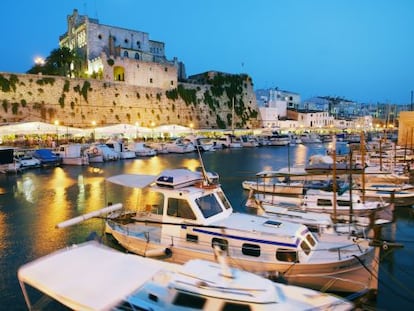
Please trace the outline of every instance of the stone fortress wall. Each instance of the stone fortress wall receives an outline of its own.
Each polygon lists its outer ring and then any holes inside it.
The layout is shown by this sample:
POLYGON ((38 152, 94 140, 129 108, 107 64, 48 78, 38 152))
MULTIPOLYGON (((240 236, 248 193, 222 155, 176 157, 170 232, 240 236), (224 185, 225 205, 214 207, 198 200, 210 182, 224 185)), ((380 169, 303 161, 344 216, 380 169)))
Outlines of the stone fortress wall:
MULTIPOLYGON (((38 121, 53 123, 57 120, 63 125, 85 128, 92 126, 94 120, 97 126, 125 123, 148 127, 166 124, 176 124, 186 126, 192 125, 195 129, 208 128, 231 128, 229 116, 234 115, 235 127, 240 128, 251 128, 258 127, 260 123, 260 117, 253 88, 253 84, 249 76, 232 75, 241 79, 241 91, 235 95, 234 113, 231 105, 232 101, 224 90, 219 96, 216 88, 215 93, 211 84, 201 84, 179 83, 178 87, 166 89, 157 87, 134 86, 123 82, 113 82, 91 79, 79 79, 54 76, 0 73, 0 124, 19 122, 38 121)), ((222 91, 226 88, 224 83, 222 91)))

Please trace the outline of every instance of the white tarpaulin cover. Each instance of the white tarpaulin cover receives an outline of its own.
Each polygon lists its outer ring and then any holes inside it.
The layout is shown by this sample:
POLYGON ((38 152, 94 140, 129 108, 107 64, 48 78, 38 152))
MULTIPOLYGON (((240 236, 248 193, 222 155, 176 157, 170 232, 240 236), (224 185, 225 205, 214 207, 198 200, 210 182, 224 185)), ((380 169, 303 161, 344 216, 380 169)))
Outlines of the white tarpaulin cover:
POLYGON ((50 297, 75 310, 107 310, 116 305, 140 287, 167 264, 156 260, 119 252, 93 241, 58 251, 20 267, 18 271, 18 279, 24 291, 23 285, 27 284, 39 290, 50 297))

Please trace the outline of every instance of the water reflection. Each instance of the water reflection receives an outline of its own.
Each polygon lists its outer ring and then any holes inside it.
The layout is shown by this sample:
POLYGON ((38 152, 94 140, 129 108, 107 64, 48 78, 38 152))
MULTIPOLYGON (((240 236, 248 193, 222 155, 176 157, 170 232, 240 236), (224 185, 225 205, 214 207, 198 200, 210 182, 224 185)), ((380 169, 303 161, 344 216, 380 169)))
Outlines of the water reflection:
POLYGON ((23 196, 23 197, 26 201, 31 203, 35 203, 35 199, 33 194, 36 192, 36 188, 34 183, 33 180, 33 175, 23 176, 22 180, 17 181, 16 186, 17 184, 17 190, 19 194, 23 196))
POLYGON ((2 237, 0 240, 0 254, 3 259, 4 254, 5 253, 3 253, 8 243, 9 238, 8 236, 8 232, 7 217, 5 213, 0 211, 0 236, 2 237))
POLYGON ((293 152, 293 158, 291 155, 291 159, 295 160, 294 161, 293 165, 300 165, 302 166, 306 164, 307 158, 308 148, 305 146, 301 144, 299 145, 297 145, 293 152))
POLYGON ((105 188, 101 186, 105 183, 105 176, 93 176, 91 177, 84 178, 85 184, 83 187, 87 189, 87 194, 83 196, 83 201, 79 201, 77 208, 79 212, 86 213, 95 210, 99 209, 105 206, 105 188))

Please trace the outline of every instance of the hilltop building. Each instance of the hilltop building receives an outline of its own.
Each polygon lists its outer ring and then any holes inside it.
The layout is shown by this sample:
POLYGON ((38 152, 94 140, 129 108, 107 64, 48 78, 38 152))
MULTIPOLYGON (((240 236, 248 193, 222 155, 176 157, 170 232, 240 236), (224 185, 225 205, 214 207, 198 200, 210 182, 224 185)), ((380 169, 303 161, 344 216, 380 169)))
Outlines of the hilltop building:
POLYGON ((165 57, 165 43, 158 41, 150 40, 149 33, 100 24, 98 19, 94 19, 84 15, 80 15, 76 9, 67 18, 67 32, 58 38, 60 47, 67 47, 77 53, 81 60, 81 70, 90 76, 109 81, 123 81, 127 84, 146 87, 153 87, 167 89, 177 87, 177 81, 185 79, 185 66, 175 58, 171 61, 165 57))

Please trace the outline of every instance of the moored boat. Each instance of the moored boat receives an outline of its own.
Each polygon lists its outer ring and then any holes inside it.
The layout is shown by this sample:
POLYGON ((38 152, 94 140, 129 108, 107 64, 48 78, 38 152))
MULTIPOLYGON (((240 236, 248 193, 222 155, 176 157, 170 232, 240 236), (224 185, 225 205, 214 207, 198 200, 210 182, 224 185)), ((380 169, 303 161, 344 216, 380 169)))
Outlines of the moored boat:
POLYGON ((57 154, 53 153, 51 149, 43 148, 39 149, 34 150, 33 155, 36 158, 40 160, 41 164, 41 166, 59 166, 61 163, 61 159, 57 154))
POLYGON ((131 151, 135 152, 135 155, 138 157, 149 157, 157 155, 157 151, 154 149, 149 147, 143 142, 132 142, 128 144, 128 149, 131 151))
POLYGON ((59 155, 59 156, 62 160, 62 164, 67 165, 88 165, 89 163, 89 159, 86 153, 85 152, 86 148, 87 147, 81 144, 62 144, 56 149, 55 153, 59 155))
POLYGON ((375 250, 366 239, 354 239, 338 238, 334 241, 318 240, 306 226, 289 222, 278 221, 269 217, 263 217, 241 213, 235 213, 219 184, 206 181, 211 177, 205 178, 205 174, 184 169, 167 171, 156 176, 148 175, 119 175, 108 178, 109 182, 124 186, 145 189, 153 193, 142 198, 142 208, 137 212, 123 215, 117 212, 107 219, 106 230, 124 247, 131 252, 144 256, 152 256, 177 263, 183 263, 194 258, 214 260, 213 246, 217 245, 228 254, 232 266, 242 266, 246 270, 271 277, 282 277, 290 284, 304 286, 315 289, 344 292, 355 292, 365 289, 376 289, 375 264, 374 256, 375 250))
POLYGON ((40 306, 55 307, 54 301, 75 310, 218 310, 249 310, 253 311, 282 310, 352 310, 354 305, 345 299, 306 288, 275 283, 260 276, 226 266, 223 257, 219 257, 222 264, 196 259, 188 261, 183 266, 119 252, 94 242, 87 242, 54 252, 24 265, 18 269, 18 277, 28 309, 33 310, 40 306), (27 287, 32 287, 44 295, 37 301, 30 299, 36 297, 27 287))
POLYGON ((365 198, 372 200, 379 200, 395 204, 395 206, 407 206, 414 205, 414 185, 410 184, 397 184, 388 182, 370 182, 363 185, 358 185, 358 190, 361 190, 364 194, 365 198))
POLYGON ((94 143, 85 151, 88 156, 90 164, 91 163, 97 163, 111 161, 116 161, 120 159, 120 155, 112 149, 107 146, 106 144, 98 143, 94 143))

